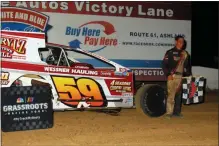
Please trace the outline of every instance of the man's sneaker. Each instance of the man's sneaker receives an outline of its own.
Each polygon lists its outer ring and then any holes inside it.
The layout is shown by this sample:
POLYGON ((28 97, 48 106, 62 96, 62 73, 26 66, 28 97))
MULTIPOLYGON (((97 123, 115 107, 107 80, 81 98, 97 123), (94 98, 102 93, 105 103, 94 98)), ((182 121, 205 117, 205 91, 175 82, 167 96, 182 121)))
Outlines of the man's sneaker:
POLYGON ((173 114, 174 117, 183 118, 183 115, 181 114, 173 114))
POLYGON ((173 116, 171 114, 167 114, 166 113, 165 118, 169 119, 173 116))

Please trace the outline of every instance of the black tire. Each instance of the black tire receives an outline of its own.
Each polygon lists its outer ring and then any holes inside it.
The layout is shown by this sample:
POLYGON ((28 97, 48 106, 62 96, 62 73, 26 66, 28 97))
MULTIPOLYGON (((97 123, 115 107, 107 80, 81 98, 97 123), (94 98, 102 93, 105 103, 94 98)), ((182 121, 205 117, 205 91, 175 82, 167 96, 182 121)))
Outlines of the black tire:
POLYGON ((140 112, 145 114, 151 117, 158 117, 163 115, 166 111, 166 98, 165 89, 158 85, 154 84, 148 84, 150 85, 145 85, 140 88, 137 93, 135 97, 135 102, 137 111, 141 111, 140 112))

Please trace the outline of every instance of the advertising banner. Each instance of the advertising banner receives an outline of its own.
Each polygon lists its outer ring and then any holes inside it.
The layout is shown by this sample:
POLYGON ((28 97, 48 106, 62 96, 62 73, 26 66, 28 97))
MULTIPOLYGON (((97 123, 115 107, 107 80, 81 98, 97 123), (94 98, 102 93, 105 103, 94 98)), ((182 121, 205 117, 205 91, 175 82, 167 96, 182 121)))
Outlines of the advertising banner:
POLYGON ((49 86, 28 86, 18 87, 17 86, 13 87, 1 88, 1 94, 2 92, 1 101, 1 123, 2 131, 6 132, 13 131, 21 131, 25 130, 42 129, 51 128, 53 125, 53 118, 52 97, 50 90, 51 90, 49 86))
MULTIPOLYGON (((161 62, 166 51, 174 46, 174 37, 177 35, 184 35, 187 41, 187 51, 191 54, 191 6, 189 2, 107 2, 74 2, 2 2, 2 6, 13 6, 29 8, 43 13, 49 17, 48 23, 52 25, 52 29, 48 31, 48 41, 52 43, 56 43, 70 46, 74 48, 78 47, 98 54, 118 63, 134 70, 137 80, 165 80, 161 67, 161 62)), ((103 68, 106 67, 95 62, 93 58, 76 58, 83 62, 92 62, 94 66, 103 68)))

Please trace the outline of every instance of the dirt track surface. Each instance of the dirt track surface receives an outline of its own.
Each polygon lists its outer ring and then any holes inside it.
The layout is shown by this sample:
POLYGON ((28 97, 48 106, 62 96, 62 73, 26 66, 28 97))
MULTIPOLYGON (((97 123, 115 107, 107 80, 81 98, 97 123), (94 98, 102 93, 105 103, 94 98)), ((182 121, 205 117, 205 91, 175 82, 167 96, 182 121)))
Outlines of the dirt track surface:
POLYGON ((55 122, 54 127, 52 129, 18 132, 2 133, 2 145, 5 146, 78 146, 86 146, 90 145, 95 146, 153 146, 157 145, 161 146, 190 145, 214 146, 218 145, 218 105, 217 100, 218 96, 215 94, 208 94, 206 102, 204 104, 188 106, 183 106, 184 119, 173 118, 170 120, 163 117, 157 118, 152 118, 136 113, 136 109, 126 109, 121 112, 119 116, 113 116, 101 113, 91 112, 80 112, 76 111, 64 112, 57 112, 54 114, 55 122))

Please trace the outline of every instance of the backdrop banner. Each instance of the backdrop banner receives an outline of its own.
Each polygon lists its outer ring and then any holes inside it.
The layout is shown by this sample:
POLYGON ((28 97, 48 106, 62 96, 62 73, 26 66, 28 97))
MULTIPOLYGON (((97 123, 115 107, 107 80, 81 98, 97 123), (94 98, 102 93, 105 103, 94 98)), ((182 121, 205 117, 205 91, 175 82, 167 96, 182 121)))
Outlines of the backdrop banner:
POLYGON ((27 130, 40 129, 44 129, 51 128, 53 125, 53 116, 52 99, 51 88, 48 86, 23 86, 19 87, 12 87, 2 88, 1 91, 2 96, 1 97, 1 125, 2 131, 6 132, 13 131, 20 131, 27 130))
MULTIPOLYGON (((1 30, 8 30, 42 31, 47 33, 47 41, 51 43, 55 43, 69 46, 73 48, 80 48, 97 54, 133 70, 137 81, 165 81, 166 79, 161 68, 161 64, 163 57, 167 50, 173 48, 174 44, 174 37, 177 35, 183 35, 187 41, 187 50, 191 55, 191 2, 139 2, 131 1, 133 2, 97 1, 62 1, 64 2, 58 1, 39 2, 33 1, 28 2, 22 1, 6 1, 1 2, 2 10, 2 25, 1 30)), ((96 68, 111 68, 108 64, 86 55, 67 55, 70 57, 80 62, 92 64, 96 68)))

